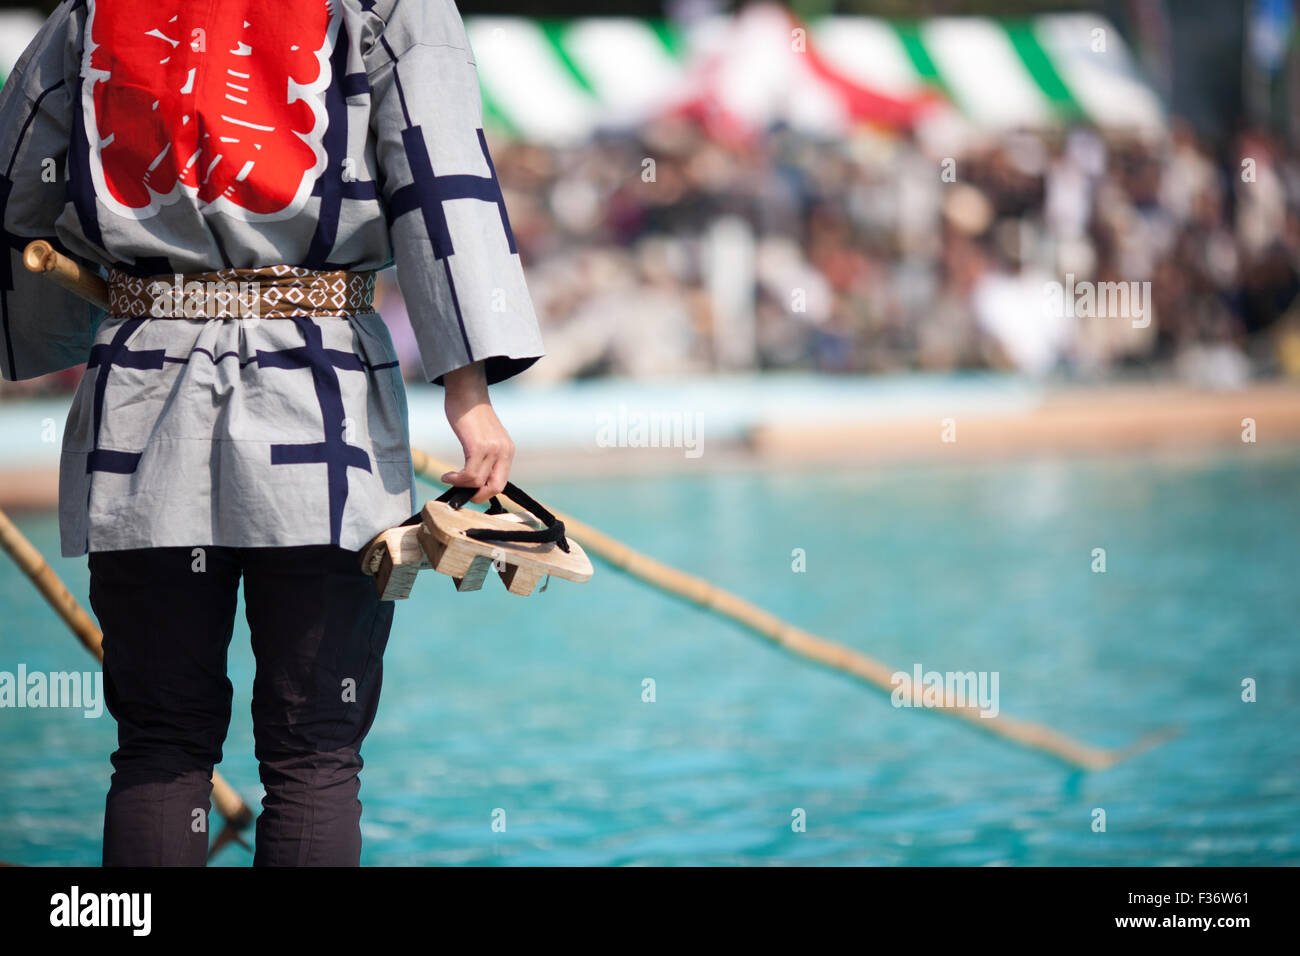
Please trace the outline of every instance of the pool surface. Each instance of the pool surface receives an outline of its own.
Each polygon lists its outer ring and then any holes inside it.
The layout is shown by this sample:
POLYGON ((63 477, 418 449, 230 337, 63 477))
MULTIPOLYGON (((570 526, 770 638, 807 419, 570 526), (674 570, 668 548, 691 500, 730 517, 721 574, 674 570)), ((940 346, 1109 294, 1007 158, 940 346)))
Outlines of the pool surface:
MULTIPOLYGON (((481 592, 462 595, 430 572, 397 610, 378 718, 363 753, 364 863, 372 865, 501 864, 1251 865, 1300 863, 1300 544, 1300 455, 1246 446, 1226 456, 1124 457, 822 472, 813 478, 741 473, 528 485, 530 491, 655 557, 718 582, 798 625, 905 669, 997 671, 1003 714, 1040 721, 1096 745, 1117 746, 1172 723, 1183 730, 1175 740, 1105 772, 1081 773, 927 711, 896 709, 881 691, 792 657, 734 626, 599 565, 589 585, 553 582, 545 593, 516 599, 491 579, 481 592), (1258 701, 1242 702, 1242 679, 1256 680, 1258 701), (1105 548, 1107 572, 1093 573, 1093 548, 1105 548), (806 554, 806 572, 792 571, 793 550, 806 554), (1095 810, 1105 810, 1106 832, 1094 832, 1095 810), (645 680, 654 680, 655 701, 642 700, 645 680), (791 827, 801 809, 807 830, 791 827)), ((86 720, 78 710, 0 710, 0 860, 18 863, 96 865, 115 728, 110 716, 86 720)), ((89 669, 94 664, 14 566, 0 559, 0 671, 89 669)), ((241 611, 229 664, 237 695, 222 773, 253 805, 260 799, 249 712, 252 659, 241 611)), ((85 604, 86 559, 59 560, 55 517, 24 515, 17 520, 85 604)), ((215 862, 247 866, 250 855, 228 847, 215 862)))

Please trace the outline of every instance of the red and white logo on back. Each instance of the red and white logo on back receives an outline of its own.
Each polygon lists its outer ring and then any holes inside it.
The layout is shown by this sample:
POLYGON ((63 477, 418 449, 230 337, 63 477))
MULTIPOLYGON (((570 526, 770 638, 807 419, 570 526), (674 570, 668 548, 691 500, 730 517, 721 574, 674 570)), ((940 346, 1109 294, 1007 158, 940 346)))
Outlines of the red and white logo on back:
POLYGON ((219 211, 243 220, 287 219, 301 210, 327 160, 322 140, 328 121, 324 93, 331 80, 330 54, 338 31, 339 8, 330 0, 222 0, 216 5, 175 0, 90 0, 83 63, 83 108, 96 196, 115 213, 137 219, 149 218, 184 196, 193 197, 204 212, 219 211))

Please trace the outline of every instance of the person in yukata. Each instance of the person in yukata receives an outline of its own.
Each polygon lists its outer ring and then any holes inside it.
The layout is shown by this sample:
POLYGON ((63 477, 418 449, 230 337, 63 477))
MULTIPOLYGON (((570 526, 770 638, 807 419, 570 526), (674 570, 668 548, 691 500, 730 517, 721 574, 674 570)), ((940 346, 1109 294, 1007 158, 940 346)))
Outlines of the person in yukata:
POLYGON ((465 466, 442 480, 477 489, 476 502, 504 489, 514 446, 490 404, 488 386, 522 372, 544 352, 485 135, 475 61, 453 0, 215 0, 65 0, 44 25, 0 90, 0 218, 8 253, 0 257, 0 373, 15 381, 87 363, 66 424, 59 470, 62 555, 89 555, 91 604, 102 628, 107 704, 119 727, 103 830, 105 865, 204 864, 208 837, 193 821, 210 812, 211 773, 221 758, 233 697, 225 669, 241 576, 256 668, 252 705, 257 759, 266 792, 256 830, 255 865, 358 865, 360 857, 359 751, 376 713, 393 608, 360 570, 359 552, 378 531, 401 523, 416 510, 405 391, 391 338, 371 303, 375 272, 394 264, 427 380, 444 386, 447 419, 464 448, 465 466), (37 237, 108 280, 111 306, 105 314, 21 266, 21 249, 37 237))

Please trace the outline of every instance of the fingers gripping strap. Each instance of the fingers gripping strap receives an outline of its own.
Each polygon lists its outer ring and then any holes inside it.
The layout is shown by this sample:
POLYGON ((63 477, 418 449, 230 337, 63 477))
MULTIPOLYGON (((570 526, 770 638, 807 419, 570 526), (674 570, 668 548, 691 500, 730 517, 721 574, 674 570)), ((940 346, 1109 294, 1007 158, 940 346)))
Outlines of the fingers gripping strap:
MULTIPOLYGON (((553 542, 566 554, 570 551, 565 534, 564 524, 542 505, 511 482, 507 482, 502 493, 542 522, 545 530, 529 530, 509 531, 493 529, 468 529, 466 535, 476 540, 487 541, 539 543, 553 542)), ((458 511, 478 492, 478 488, 451 486, 437 499, 458 511)), ((506 511, 497 498, 492 496, 486 514, 500 514, 506 511)))

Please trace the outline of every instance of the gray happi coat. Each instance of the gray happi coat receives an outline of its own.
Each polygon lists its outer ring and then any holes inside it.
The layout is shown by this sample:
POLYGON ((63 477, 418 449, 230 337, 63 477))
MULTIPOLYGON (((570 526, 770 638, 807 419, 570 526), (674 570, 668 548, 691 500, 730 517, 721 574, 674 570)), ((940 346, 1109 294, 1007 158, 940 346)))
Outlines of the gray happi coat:
POLYGON ((45 238, 84 265, 146 276, 287 264, 322 270, 379 270, 395 263, 428 381, 482 359, 491 383, 520 372, 543 354, 537 324, 484 136, 476 67, 453 0, 219 0, 213 5, 173 0, 64 0, 0 89, 0 213, 6 249, 0 257, 0 373, 12 381, 88 363, 67 422, 61 458, 60 512, 63 555, 139 547, 209 545, 256 547, 331 544, 354 550, 415 511, 405 392, 392 342, 379 314, 254 321, 105 315, 21 266, 21 250, 32 239, 45 238))

